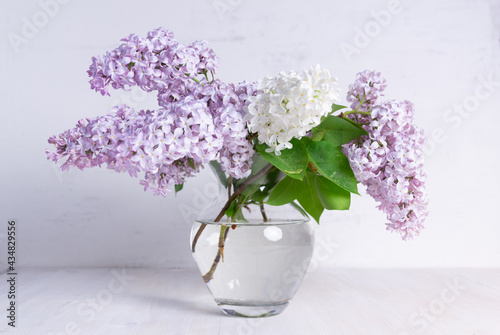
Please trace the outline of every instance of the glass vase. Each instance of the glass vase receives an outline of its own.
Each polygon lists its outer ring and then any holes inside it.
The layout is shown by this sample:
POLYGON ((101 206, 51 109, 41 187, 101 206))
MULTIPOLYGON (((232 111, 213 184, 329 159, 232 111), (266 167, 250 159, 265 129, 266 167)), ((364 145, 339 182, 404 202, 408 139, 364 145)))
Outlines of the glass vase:
MULTIPOLYGON (((243 196, 240 200, 236 198, 228 205, 228 200, 237 190, 242 181, 232 182, 222 184, 210 205, 202 211, 192 226, 191 237, 191 246, 194 259, 215 301, 225 314, 246 317, 260 317, 276 315, 282 312, 290 302, 299 287, 311 260, 314 243, 314 231, 312 223, 299 207, 292 204, 280 206, 269 206, 264 203, 261 193, 257 198, 262 202, 252 200, 252 196, 243 196), (228 191, 228 184, 233 186, 233 192, 228 191)), ((252 189, 264 191, 270 180, 275 184, 279 178, 279 170, 274 177, 271 172, 247 185, 252 189)), ((247 180, 253 178, 254 172, 247 180)))

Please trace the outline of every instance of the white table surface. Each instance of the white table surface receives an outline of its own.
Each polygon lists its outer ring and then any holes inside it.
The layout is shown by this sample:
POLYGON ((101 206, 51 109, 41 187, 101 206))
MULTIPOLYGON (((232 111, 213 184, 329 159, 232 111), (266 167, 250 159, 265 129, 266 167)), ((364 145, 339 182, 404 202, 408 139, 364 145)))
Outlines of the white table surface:
POLYGON ((2 312, 0 334, 94 335, 135 334, 216 334, 220 335, 259 334, 398 335, 430 334, 453 335, 500 335, 500 269, 317 269, 307 276, 291 304, 281 315, 257 319, 238 318, 223 315, 213 301, 196 269, 149 269, 133 268, 59 269, 19 269, 17 278, 16 329, 7 326, 6 309, 8 305, 6 274, 1 275, 0 305, 2 312))

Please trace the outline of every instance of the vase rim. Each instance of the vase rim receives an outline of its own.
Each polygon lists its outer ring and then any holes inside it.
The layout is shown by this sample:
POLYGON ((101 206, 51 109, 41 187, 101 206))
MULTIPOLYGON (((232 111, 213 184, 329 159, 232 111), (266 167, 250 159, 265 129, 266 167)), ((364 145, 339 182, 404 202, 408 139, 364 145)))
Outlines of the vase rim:
POLYGON ((239 226, 270 226, 283 225, 300 224, 310 222, 310 220, 306 219, 282 219, 276 220, 276 219, 265 222, 261 220, 254 220, 250 219, 250 220, 242 222, 243 221, 230 222, 224 221, 216 222, 208 220, 196 220, 196 222, 209 225, 218 225, 220 226, 225 225, 230 226, 234 225, 239 226))

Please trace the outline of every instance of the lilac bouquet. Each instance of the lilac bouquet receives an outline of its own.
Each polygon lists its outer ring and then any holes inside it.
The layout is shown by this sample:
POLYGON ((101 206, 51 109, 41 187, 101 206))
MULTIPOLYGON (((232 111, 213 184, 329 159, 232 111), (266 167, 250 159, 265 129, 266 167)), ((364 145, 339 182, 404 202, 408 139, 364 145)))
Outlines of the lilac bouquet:
POLYGON ((267 77, 256 83, 243 82, 238 84, 225 83, 214 77, 219 61, 214 52, 203 41, 184 45, 175 40, 172 32, 159 27, 143 38, 133 34, 123 39, 120 46, 101 57, 93 58, 89 71, 91 88, 107 96, 109 87, 125 90, 135 85, 148 92, 156 92, 159 109, 137 111, 124 105, 115 107, 106 115, 79 121, 75 127, 49 139, 56 149, 47 153, 48 158, 58 163, 64 157, 63 171, 75 166, 80 169, 104 165, 118 172, 127 172, 135 178, 142 172, 141 184, 156 195, 165 195, 171 190, 180 191, 187 178, 194 175, 207 164, 212 165, 227 188, 234 189, 215 221, 240 217, 249 202, 276 206, 292 203, 300 207, 318 222, 324 210, 344 210, 349 208, 351 193, 358 193, 357 183, 365 184, 368 193, 380 203, 379 208, 387 214, 387 229, 399 232, 404 240, 418 235, 423 226, 427 213, 422 147, 425 139, 422 130, 413 125, 413 106, 409 101, 382 100, 386 82, 377 72, 365 71, 359 74, 347 93, 348 107, 339 105, 340 93, 336 79, 330 76, 329 71, 316 65, 303 72, 283 72, 274 77, 267 77), (251 190, 245 187, 259 179, 263 187, 251 190))

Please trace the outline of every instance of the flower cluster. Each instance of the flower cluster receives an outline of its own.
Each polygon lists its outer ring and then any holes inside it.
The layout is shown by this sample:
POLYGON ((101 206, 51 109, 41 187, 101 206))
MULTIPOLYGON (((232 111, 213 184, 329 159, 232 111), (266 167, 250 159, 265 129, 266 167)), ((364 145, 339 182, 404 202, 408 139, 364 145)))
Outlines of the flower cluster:
POLYGON ((358 73, 355 82, 349 85, 347 96, 347 100, 350 104, 350 109, 361 111, 370 111, 375 105, 379 103, 384 91, 386 87, 386 80, 378 72, 365 70, 365 71, 358 73))
POLYGON ((62 167, 64 171, 73 166, 82 169, 105 164, 110 168, 120 172, 128 171, 131 176, 137 176, 139 171, 144 171, 144 178, 141 182, 146 188, 163 195, 177 184, 182 184, 186 178, 198 171, 202 165, 214 160, 220 161, 222 169, 235 178, 240 179, 250 175, 254 149, 248 138, 248 130, 243 119, 243 108, 249 97, 255 93, 255 83, 227 84, 213 78, 219 61, 212 50, 205 47, 204 42, 195 42, 188 46, 183 45, 176 41, 170 31, 160 28, 149 33, 146 39, 131 35, 117 48, 98 58, 93 57, 89 72, 91 88, 104 95, 109 94, 108 88, 123 89, 136 85, 147 91, 157 91, 160 110, 137 112, 125 106, 114 107, 108 115, 80 121, 76 127, 48 140, 57 148, 54 152, 47 151, 48 158, 57 162, 64 157, 68 157, 62 167))
MULTIPOLYGON (((411 238, 419 234, 427 215, 427 197, 425 189, 425 182, 426 176, 423 170, 423 157, 422 148, 425 138, 422 130, 413 125, 413 105, 407 101, 380 101, 380 95, 385 86, 385 81, 381 78, 379 73, 365 72, 358 75, 355 83, 349 87, 348 98, 354 107, 362 106, 364 112, 370 113, 363 118, 369 119, 369 123, 363 127, 370 134, 343 146, 344 152, 348 158, 357 180, 367 186, 367 192, 376 200, 380 202, 379 208, 385 212, 388 218, 387 229, 399 232, 403 239, 411 238), (357 104, 353 97, 357 97, 357 104)), ((348 116, 355 118, 359 114, 353 114, 348 116)))
POLYGON ((190 95, 200 87, 200 82, 208 83, 208 74, 214 74, 218 64, 218 59, 213 51, 205 46, 205 42, 195 42, 187 46, 180 43, 175 39, 173 33, 163 28, 159 28, 148 33, 148 37, 144 39, 134 34, 122 39, 123 43, 117 48, 108 52, 102 57, 93 57, 88 73, 91 78, 90 83, 92 88, 104 95, 108 94, 109 85, 116 89, 121 89, 137 85, 145 91, 158 91, 158 99, 161 106, 171 101, 175 101, 190 95))
POLYGON ((248 139, 249 132, 245 122, 243 109, 247 100, 256 92, 255 83, 247 83, 243 82, 235 87, 231 85, 227 85, 223 87, 219 87, 216 92, 216 98, 209 103, 215 117, 214 122, 218 131, 222 134, 223 142, 223 146, 219 153, 221 166, 222 170, 227 172, 236 179, 240 179, 248 176, 251 171, 252 157, 255 153, 252 142, 248 139))
POLYGON ((259 143, 266 143, 269 147, 268 151, 274 151, 278 156, 281 150, 293 147, 289 140, 293 138, 300 138, 306 135, 312 128, 320 123, 322 117, 331 113, 331 105, 339 101, 339 90, 336 79, 331 77, 328 70, 322 69, 317 65, 299 74, 293 71, 286 73, 282 72, 276 77, 266 77, 259 83, 257 95, 249 98, 250 103, 247 108, 247 114, 246 118, 250 131, 258 134, 259 143))
POLYGON ((222 148, 222 136, 215 129, 213 121, 206 106, 196 101, 187 101, 182 104, 175 104, 169 109, 137 112, 126 106, 115 107, 108 115, 79 121, 76 127, 49 139, 49 143, 55 144, 56 152, 48 152, 49 158, 57 162, 63 157, 69 156, 62 166, 64 171, 73 166, 82 169, 106 164, 108 168, 113 169, 118 172, 126 172, 135 177, 140 170, 144 171, 145 177, 142 183, 145 187, 153 189, 156 194, 164 194, 176 184, 182 184, 185 178, 198 171, 201 165, 217 158, 218 151, 222 148))

